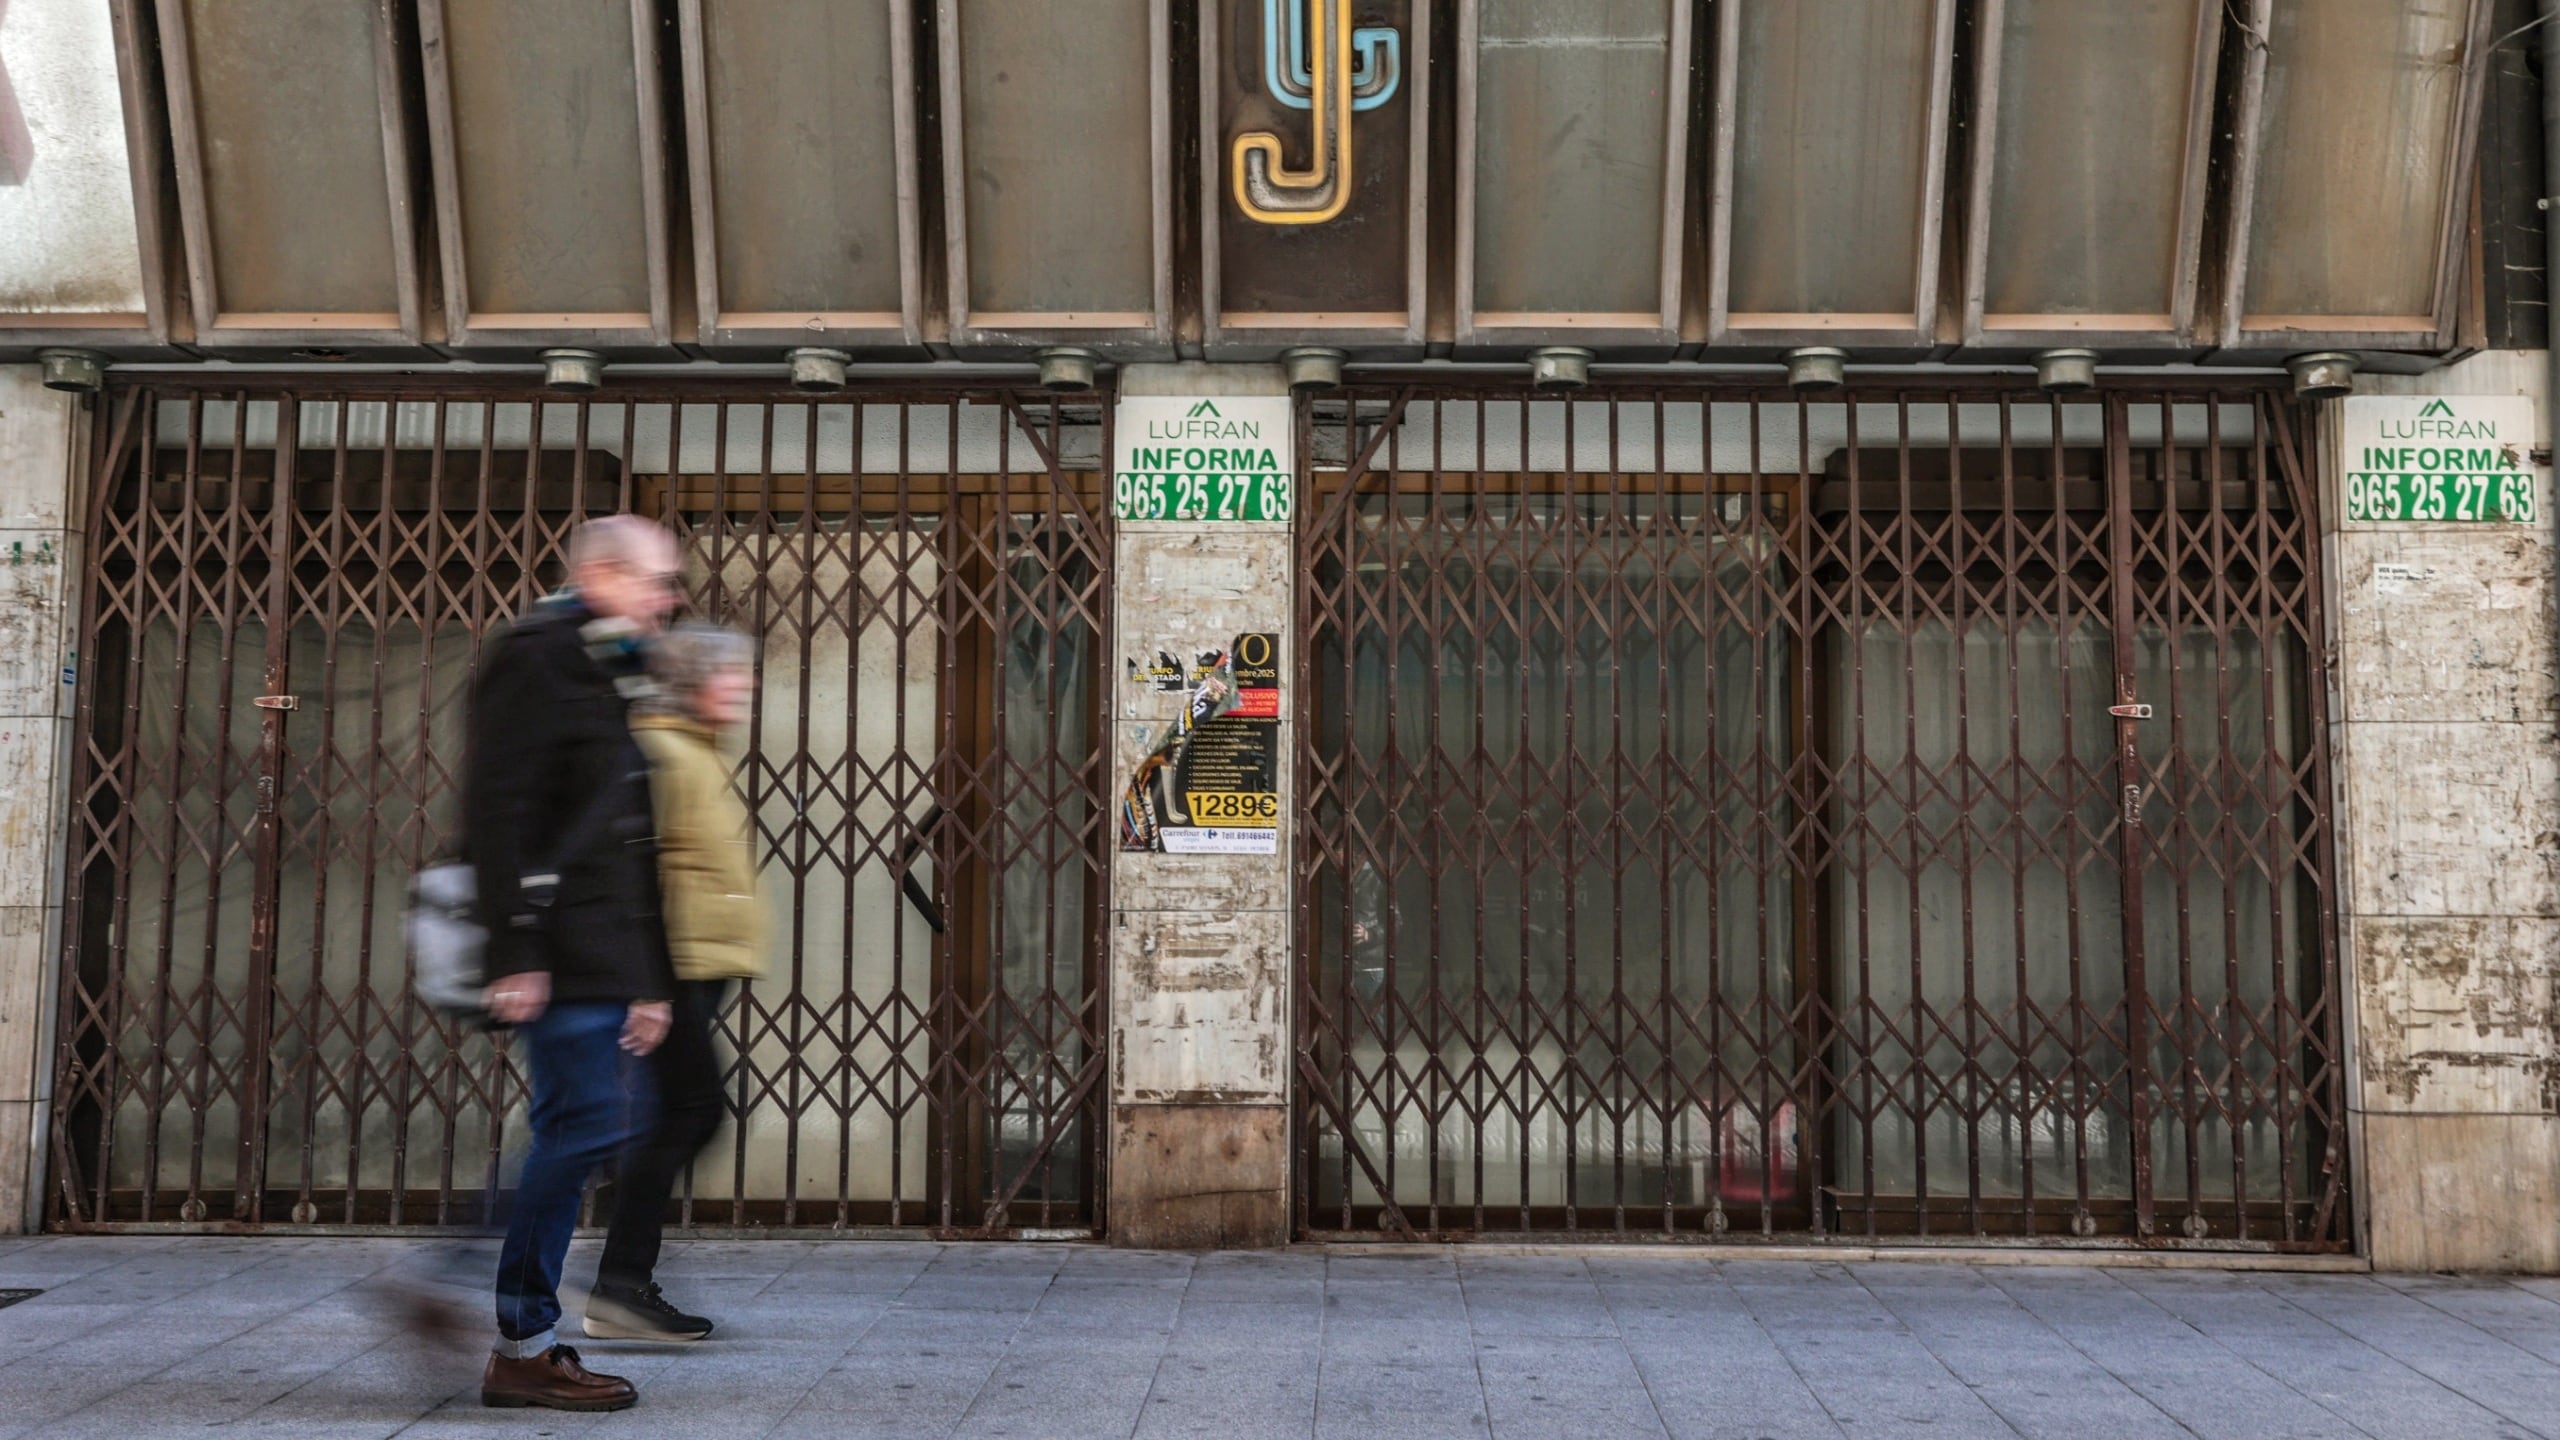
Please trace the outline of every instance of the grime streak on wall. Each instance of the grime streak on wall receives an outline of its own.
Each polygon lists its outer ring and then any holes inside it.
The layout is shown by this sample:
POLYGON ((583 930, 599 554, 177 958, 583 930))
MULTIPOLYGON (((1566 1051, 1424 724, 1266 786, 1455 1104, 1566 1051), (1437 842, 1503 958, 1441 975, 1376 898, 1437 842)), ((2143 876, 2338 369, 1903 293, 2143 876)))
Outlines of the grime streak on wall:
POLYGON ((62 615, 65 599, 63 551, 53 533, 0 532, 0 715, 40 715, 55 709, 54 690, 59 687, 62 661, 56 651, 62 632, 62 615))

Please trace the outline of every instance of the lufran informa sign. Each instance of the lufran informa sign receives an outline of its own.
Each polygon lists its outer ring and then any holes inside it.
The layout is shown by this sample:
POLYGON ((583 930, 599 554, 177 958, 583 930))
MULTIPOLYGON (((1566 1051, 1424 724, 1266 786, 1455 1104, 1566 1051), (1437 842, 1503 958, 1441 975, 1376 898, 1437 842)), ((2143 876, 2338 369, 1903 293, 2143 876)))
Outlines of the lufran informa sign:
POLYGON ((2357 396, 2343 401, 2346 519, 2355 522, 2532 523, 2538 518, 2536 475, 2530 458, 2536 436, 2533 402, 2516 396, 2357 396))
POLYGON ((1122 521, 1286 522, 1293 511, 1294 427, 1291 401, 1285 396, 1212 397, 1122 396, 1114 414, 1113 512, 1122 521))

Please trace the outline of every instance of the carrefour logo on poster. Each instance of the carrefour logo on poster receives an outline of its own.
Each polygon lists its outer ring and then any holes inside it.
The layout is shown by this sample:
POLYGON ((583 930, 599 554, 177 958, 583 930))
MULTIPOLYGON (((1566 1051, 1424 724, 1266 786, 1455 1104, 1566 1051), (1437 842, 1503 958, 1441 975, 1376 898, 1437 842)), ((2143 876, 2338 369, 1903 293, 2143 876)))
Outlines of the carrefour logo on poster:
POLYGON ((1114 416, 1113 505, 1120 520, 1286 522, 1292 515, 1295 461, 1293 410, 1287 397, 1180 397, 1124 396, 1118 400, 1114 416))
POLYGON ((2362 396, 2346 399, 2342 416, 2347 520, 2367 522, 2530 523, 2538 517, 2537 480, 2530 456, 2536 431, 2533 402, 2518 396, 2362 396))

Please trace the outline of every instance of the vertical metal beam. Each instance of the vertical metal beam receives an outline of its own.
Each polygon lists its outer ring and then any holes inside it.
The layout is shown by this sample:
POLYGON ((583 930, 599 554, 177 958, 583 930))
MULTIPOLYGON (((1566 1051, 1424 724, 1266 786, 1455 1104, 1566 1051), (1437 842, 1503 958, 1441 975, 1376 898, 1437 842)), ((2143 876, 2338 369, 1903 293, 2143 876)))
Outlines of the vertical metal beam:
MULTIPOLYGON (((252 1223, 263 1221, 264 1184, 268 1146, 266 1127, 274 1018, 281 831, 277 800, 285 781, 287 716, 290 712, 291 607, 299 403, 294 396, 279 397, 271 462, 264 611, 265 652, 259 692, 260 740, 250 844, 253 861, 248 966, 243 1005, 247 1018, 234 1215, 252 1223)), ((251 405, 243 402, 235 421, 245 444, 251 405)))
POLYGON ((2114 773, 2120 799, 2117 838, 2123 956, 2126 981, 2127 1050, 2136 1240, 2147 1241, 2155 1234, 2152 1164, 2150 1004, 2144 930, 2144 874, 2149 848, 2144 841, 2145 773, 2135 713, 2137 656, 2131 459, 2128 404, 2120 393, 2105 397, 2105 461, 2103 473, 2107 505, 2108 583, 2116 707, 2114 773))

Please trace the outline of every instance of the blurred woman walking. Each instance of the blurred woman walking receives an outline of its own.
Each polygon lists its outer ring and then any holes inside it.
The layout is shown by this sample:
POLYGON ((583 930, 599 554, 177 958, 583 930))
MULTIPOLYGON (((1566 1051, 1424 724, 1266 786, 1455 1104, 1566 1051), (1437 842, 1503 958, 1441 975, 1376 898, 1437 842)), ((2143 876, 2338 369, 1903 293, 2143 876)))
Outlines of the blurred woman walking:
POLYGON ((664 1341, 698 1341, 714 1323, 668 1302, 654 1276, 675 1177, 711 1139, 725 1114, 721 1060, 712 1035, 731 981, 751 981, 764 975, 764 920, 756 886, 757 859, 748 815, 733 791, 720 740, 743 726, 750 712, 755 652, 743 635, 715 626, 688 622, 672 628, 651 648, 649 664, 654 692, 633 703, 630 729, 649 761, 665 932, 676 980, 672 1025, 651 1058, 659 1103, 654 1127, 633 1144, 618 1172, 615 1207, 584 1323, 590 1337, 664 1341))

